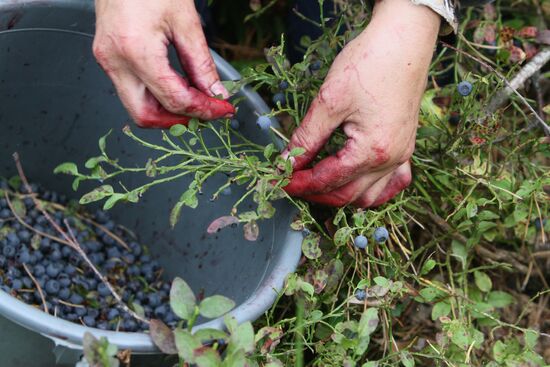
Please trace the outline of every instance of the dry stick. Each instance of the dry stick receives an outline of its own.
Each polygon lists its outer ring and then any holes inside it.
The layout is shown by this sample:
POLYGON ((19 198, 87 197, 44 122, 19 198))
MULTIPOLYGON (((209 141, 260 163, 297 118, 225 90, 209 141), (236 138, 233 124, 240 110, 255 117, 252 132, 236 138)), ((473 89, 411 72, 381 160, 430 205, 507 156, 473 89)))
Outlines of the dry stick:
POLYGON ((7 191, 6 190, 5 195, 5 196, 8 206, 12 212, 12 213, 18 222, 30 230, 37 234, 41 236, 46 237, 60 243, 62 243, 66 245, 70 245, 68 242, 60 238, 46 233, 38 230, 31 226, 25 222, 23 220, 16 212, 10 199, 7 191))
POLYGON ((139 315, 128 307, 124 302, 120 296, 115 290, 110 283, 93 264, 86 254, 79 245, 69 224, 65 218, 64 222, 68 230, 71 241, 76 244, 76 248, 81 257, 85 260, 95 273, 100 279, 108 288, 112 294, 119 304, 123 307, 125 311, 132 315, 135 318, 145 323, 149 323, 149 321, 139 315))
POLYGON ((466 52, 441 41, 444 46, 462 54, 477 62, 497 75, 507 86, 504 90, 502 90, 493 97, 484 111, 485 117, 487 117, 496 111, 503 103, 507 101, 511 94, 514 93, 534 115, 537 122, 542 128, 545 134, 546 135, 550 136, 550 128, 521 94, 516 90, 523 85, 523 83, 546 63, 550 60, 550 48, 545 48, 532 58, 532 60, 523 67, 510 82, 499 72, 482 60, 466 52))
MULTIPOLYGON (((65 220, 70 236, 58 225, 44 209, 39 201, 33 196, 31 196, 34 203, 37 208, 46 218, 58 233, 60 233, 68 243, 68 245, 79 253, 88 265, 100 279, 108 288, 121 307, 128 313, 138 320, 148 324, 148 320, 142 317, 128 307, 111 285, 91 261, 83 250, 74 236, 72 231, 66 220, 65 220)), ((23 183, 25 188, 29 194, 33 193, 32 189, 29 184, 23 170, 18 153, 16 151, 13 156, 19 175, 23 183)))
MULTIPOLYGON (((102 225, 87 217, 83 215, 76 213, 75 214, 78 218, 87 222, 99 228, 100 229, 117 242, 128 251, 131 251, 129 247, 126 243, 125 241, 102 225)), ((67 207, 60 204, 54 203, 50 203, 54 209, 55 208, 62 210, 66 210, 68 208, 67 207)))
POLYGON ((24 269, 35 285, 38 291, 41 298, 44 310, 46 313, 50 313, 49 312, 47 305, 42 289, 37 281, 28 268, 26 264, 23 263, 23 265, 24 269))

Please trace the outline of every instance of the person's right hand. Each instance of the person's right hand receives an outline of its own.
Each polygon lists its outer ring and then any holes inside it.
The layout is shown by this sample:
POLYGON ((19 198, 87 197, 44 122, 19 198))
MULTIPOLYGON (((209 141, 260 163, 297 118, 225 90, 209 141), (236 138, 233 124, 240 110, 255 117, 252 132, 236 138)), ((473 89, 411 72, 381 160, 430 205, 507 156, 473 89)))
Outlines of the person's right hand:
POLYGON ((191 116, 206 120, 230 116, 235 112, 234 107, 228 102, 213 97, 219 95, 228 98, 228 92, 221 83, 203 33, 199 16, 196 11, 193 0, 96 0, 96 33, 93 46, 93 52, 99 63, 112 80, 123 103, 136 123, 141 127, 152 128, 167 128, 175 124, 187 123, 191 116), (186 73, 187 78, 183 77, 170 67, 167 47, 171 43, 175 46, 180 61, 186 73))

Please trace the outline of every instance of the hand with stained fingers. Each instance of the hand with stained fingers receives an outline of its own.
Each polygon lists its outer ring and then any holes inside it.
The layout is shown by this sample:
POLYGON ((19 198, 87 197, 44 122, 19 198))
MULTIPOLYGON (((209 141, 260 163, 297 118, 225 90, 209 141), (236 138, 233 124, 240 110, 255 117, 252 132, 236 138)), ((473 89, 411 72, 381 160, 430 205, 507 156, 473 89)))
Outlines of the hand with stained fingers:
POLYGON ((314 202, 332 206, 354 205, 360 207, 378 206, 390 199, 407 186, 411 180, 411 168, 409 160, 414 150, 419 109, 427 78, 427 74, 440 24, 440 17, 429 8, 415 5, 409 0, 384 0, 376 3, 371 23, 359 36, 345 47, 335 60, 319 93, 301 124, 295 131, 283 158, 292 148, 301 147, 305 149, 305 154, 292 158, 294 169, 290 184, 284 188, 290 194, 314 202), (310 167, 312 162, 337 127, 341 127, 348 139, 341 150, 310 167))
POLYGON ((96 0, 96 34, 94 39, 93 50, 97 60, 112 80, 123 103, 136 123, 142 127, 166 128, 179 123, 187 123, 191 116, 206 120, 230 116, 235 112, 233 106, 228 102, 214 97, 217 96, 230 97, 221 83, 203 33, 199 16, 196 11, 193 0, 96 0), (168 44, 173 44, 176 48, 179 59, 186 73, 186 79, 170 67, 168 56, 168 44))

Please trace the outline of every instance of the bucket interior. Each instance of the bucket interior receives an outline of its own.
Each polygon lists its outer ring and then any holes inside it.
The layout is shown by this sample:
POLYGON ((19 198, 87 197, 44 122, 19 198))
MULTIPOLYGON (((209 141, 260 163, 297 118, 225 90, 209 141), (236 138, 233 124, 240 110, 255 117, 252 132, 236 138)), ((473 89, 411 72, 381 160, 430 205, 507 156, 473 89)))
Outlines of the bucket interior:
MULTIPOLYGON (((0 53, 0 127, 0 176, 8 177, 17 174, 11 153, 18 152, 29 180, 74 199, 100 184, 82 185, 78 192, 71 191, 71 177, 53 174, 53 169, 62 162, 71 161, 82 167, 87 158, 98 154, 98 139, 112 128, 114 133, 108 138, 107 149, 110 155, 130 164, 137 162, 142 164, 156 155, 132 141, 121 132, 123 126, 130 123, 134 132, 145 139, 160 141, 160 132, 156 130, 141 130, 132 125, 115 92, 113 85, 95 61, 92 54, 93 14, 86 6, 57 8, 37 5, 22 12, 15 11, 3 12, 0 19, 0 53)), ((175 229, 169 227, 169 212, 190 183, 187 178, 149 190, 138 204, 118 204, 111 212, 114 221, 132 230, 159 261, 169 279, 177 275, 186 280, 196 292, 206 295, 223 294, 239 304, 247 300, 272 270, 283 248, 293 210, 288 205, 278 204, 276 219, 260 222, 260 237, 255 243, 244 240, 242 227, 228 228, 215 235, 207 235, 206 229, 210 222, 223 215, 228 215, 233 204, 244 191, 234 186, 231 197, 221 197, 215 201, 210 200, 215 190, 228 180, 226 176, 220 175, 208 180, 196 210, 185 208, 175 229)), ((270 137, 262 135, 254 123, 256 106, 246 102, 240 106, 238 117, 243 134, 260 143, 267 143, 270 137)), ((124 185, 130 188, 137 187, 147 177, 123 177, 124 185)), ((240 211, 246 211, 251 203, 246 203, 240 211)))

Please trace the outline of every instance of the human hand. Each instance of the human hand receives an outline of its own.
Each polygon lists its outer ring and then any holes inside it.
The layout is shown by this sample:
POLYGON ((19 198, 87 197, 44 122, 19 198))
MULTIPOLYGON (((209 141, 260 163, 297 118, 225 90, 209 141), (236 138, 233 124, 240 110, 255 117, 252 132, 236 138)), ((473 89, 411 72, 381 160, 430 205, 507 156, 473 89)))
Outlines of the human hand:
POLYGON ((112 80, 123 103, 136 123, 142 127, 152 127, 167 128, 174 124, 187 123, 191 116, 206 120, 214 119, 232 115, 236 111, 230 103, 213 97, 219 95, 228 98, 228 93, 221 83, 216 68, 209 51, 194 4, 193 0, 96 0, 96 34, 94 39, 93 50, 95 57, 112 80), (167 48, 170 43, 174 45, 188 78, 183 77, 170 67, 167 48))
POLYGON ((421 100, 427 79, 427 74, 440 24, 440 17, 429 8, 412 4, 410 0, 385 0, 376 3, 372 19, 365 31, 343 49, 332 65, 326 79, 303 121, 294 133, 283 157, 287 157, 290 150, 297 147, 305 148, 305 154, 292 158, 294 170, 290 183, 284 188, 288 193, 310 201, 333 206, 342 206, 350 204, 360 207, 378 206, 390 199, 407 186, 411 180, 411 170, 409 159, 414 151, 415 137, 421 100), (345 145, 339 152, 322 160, 311 168, 307 167, 326 143, 333 131, 340 125, 348 138, 345 145))

